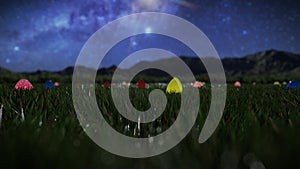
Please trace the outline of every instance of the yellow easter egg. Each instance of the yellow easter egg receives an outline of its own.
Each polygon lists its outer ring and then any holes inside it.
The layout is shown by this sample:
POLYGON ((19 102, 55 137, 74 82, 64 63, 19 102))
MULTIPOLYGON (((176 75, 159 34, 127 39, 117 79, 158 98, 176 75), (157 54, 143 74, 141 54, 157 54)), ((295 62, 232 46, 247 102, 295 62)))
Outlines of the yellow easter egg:
POLYGON ((169 82, 169 83, 166 89, 166 92, 169 93, 181 93, 182 91, 182 85, 179 79, 175 77, 169 82))
POLYGON ((280 82, 276 81, 272 84, 274 85, 279 86, 281 85, 280 82))

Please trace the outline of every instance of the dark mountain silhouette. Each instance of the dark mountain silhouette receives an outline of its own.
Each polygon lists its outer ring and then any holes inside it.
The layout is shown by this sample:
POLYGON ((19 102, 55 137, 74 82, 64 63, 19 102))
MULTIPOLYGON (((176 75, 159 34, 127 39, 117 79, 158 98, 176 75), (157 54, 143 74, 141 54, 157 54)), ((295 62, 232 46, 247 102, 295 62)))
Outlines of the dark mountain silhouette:
MULTIPOLYGON (((97 74, 100 75, 100 74, 103 75, 112 75, 117 68, 117 66, 113 65, 113 66, 106 68, 102 68, 98 70, 97 69, 97 74)), ((71 76, 73 74, 74 68, 75 67, 69 67, 65 68, 65 69, 61 71, 53 72, 53 73, 63 76, 71 76)), ((83 67, 79 67, 80 71, 85 72, 94 71, 94 70, 89 68, 83 67)))
POLYGON ((294 54, 292 53, 273 50, 268 50, 266 51, 265 51, 246 56, 242 58, 226 58, 222 60, 224 68, 225 68, 226 72, 233 74, 256 75, 265 74, 273 74, 288 73, 300 67, 300 55, 294 54))
MULTIPOLYGON (((279 51, 271 49, 271 50, 264 51, 252 54, 239 58, 223 58, 222 62, 227 78, 237 79, 245 76, 250 77, 271 77, 274 79, 278 77, 281 79, 288 79, 292 78, 299 79, 300 77, 300 54, 294 54, 289 52, 279 51)), ((188 66, 195 76, 205 76, 207 72, 201 60, 197 57, 192 57, 180 56, 181 60, 188 66)), ((70 77, 73 73, 74 67, 68 67, 62 71, 52 72, 42 71, 38 71, 30 73, 21 73, 24 76, 28 75, 33 76, 42 76, 45 80, 49 74, 61 77, 70 77)), ((128 69, 123 69, 122 72, 125 73, 129 72, 135 68, 140 67, 145 67, 144 65, 150 64, 154 64, 167 65, 173 62, 175 57, 171 58, 164 59, 148 62, 150 61, 144 61, 140 62, 132 67, 128 69)), ((165 77, 170 77, 170 75, 160 70, 152 69, 148 69, 139 73, 139 75, 146 77, 160 78, 165 77)), ((112 66, 108 68, 102 68, 97 71, 97 75, 105 75, 110 76, 114 73, 117 68, 116 66, 112 66)), ((18 74, 20 77, 20 73, 12 73, 6 69, 0 68, 0 79, 2 74, 18 74)), ((80 67, 80 72, 90 72, 92 69, 80 67)), ((215 58, 209 57, 205 57, 204 60, 212 60, 215 58)), ((6 75, 6 79, 8 78, 6 75)))
POLYGON ((9 72, 7 69, 3 68, 0 67, 0 73, 5 73, 9 72))
MULTIPOLYGON (((240 58, 226 58, 222 59, 222 63, 226 74, 231 76, 238 75, 260 75, 275 74, 279 74, 300 73, 300 55, 294 54, 292 53, 272 50, 265 51, 253 54, 240 58)), ((188 57, 182 56, 184 57, 180 57, 189 67, 194 74, 195 75, 199 75, 207 73, 205 68, 202 62, 199 58, 195 57, 188 57)), ((142 72, 146 75, 155 76, 164 76, 167 74, 162 74, 162 72, 158 70, 149 70, 142 72)), ((162 64, 167 64, 172 62, 172 58, 168 59, 164 59, 151 62, 159 62, 162 64)), ((133 67, 143 67, 143 65, 149 64, 149 62, 141 62, 133 67)), ((212 60, 215 58, 210 57, 206 57, 202 60, 208 60, 208 59, 212 60)))

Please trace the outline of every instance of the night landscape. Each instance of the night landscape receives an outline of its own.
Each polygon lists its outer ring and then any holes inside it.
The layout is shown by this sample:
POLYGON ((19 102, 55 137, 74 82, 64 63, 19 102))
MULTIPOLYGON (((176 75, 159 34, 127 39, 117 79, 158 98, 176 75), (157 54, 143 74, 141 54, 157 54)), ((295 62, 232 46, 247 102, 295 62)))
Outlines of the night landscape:
MULTIPOLYGON (((178 169, 187 168, 208 169, 212 168, 229 169, 264 169, 299 168, 300 138, 300 12, 300 2, 291 0, 262 1, 258 0, 235 1, 225 0, 93 0, 53 0, 49 1, 35 0, 0 1, 0 168, 137 168, 171 168, 178 169), (167 20, 157 17, 152 25, 125 23, 128 28, 134 30, 141 28, 143 33, 123 39, 114 45, 106 54, 97 68, 77 64, 88 42, 98 30, 123 17, 144 12, 156 12, 177 16, 192 24, 206 36, 217 53, 215 56, 198 56, 187 43, 165 35, 153 33, 159 29, 165 29, 171 32, 178 30, 167 20), (181 117, 185 117, 186 123, 191 122, 184 115, 192 114, 194 95, 185 97, 188 90, 199 96, 199 102, 193 125, 177 144, 160 153, 154 155, 136 156, 114 153, 94 139, 93 134, 101 136, 100 141, 113 144, 120 143, 114 147, 123 147, 141 154, 143 146, 151 146, 147 153, 156 151, 155 143, 162 147, 172 141, 170 136, 157 142, 156 137, 170 131, 181 117), (145 112, 163 103, 159 98, 151 100, 155 88, 163 93, 167 102, 161 114, 152 120, 146 122, 138 116, 138 120, 132 120, 119 111, 115 97, 126 100, 127 95, 123 92, 128 90, 129 103, 124 102, 124 110, 126 115, 135 112, 128 108, 132 104, 135 110, 145 112), (101 115, 112 129, 130 139, 143 139, 148 142, 131 147, 115 139, 109 140, 111 135, 93 127, 103 124, 97 117, 85 122, 95 112, 87 112, 90 103, 94 101, 93 96, 101 115), (175 65, 170 69, 181 70, 175 63, 178 57, 190 70, 194 76, 179 74, 192 80, 181 79, 173 76, 168 72, 157 69, 146 69, 136 73, 132 79, 127 79, 134 70, 152 65, 175 65), (174 54, 167 57, 152 56, 148 57, 141 56, 121 66, 122 61, 129 55, 147 48, 157 48, 166 50, 174 54), (219 121, 210 117, 210 109, 219 110, 211 106, 214 97, 213 90, 223 91, 226 96, 219 121), (206 63, 216 63, 221 62, 226 84, 222 84, 215 74, 222 74, 216 70, 213 75, 208 71, 206 63), (212 133, 203 143, 199 139, 208 122, 218 121, 216 128, 210 126, 212 133), (77 96, 85 105, 80 108, 76 102, 77 96), (80 77, 88 80, 78 81, 76 72, 80 72, 80 77), (118 70, 120 73, 114 82, 114 76, 118 70), (75 91, 81 91, 82 96, 75 91)), ((104 35, 108 43, 99 44, 105 47, 112 39, 121 35, 122 29, 113 29, 111 34, 104 35)), ((182 136, 181 130, 177 128, 174 133, 178 138, 182 136)), ((88 59, 85 63, 94 63, 88 59)), ((183 35, 188 32, 179 32, 183 35)))

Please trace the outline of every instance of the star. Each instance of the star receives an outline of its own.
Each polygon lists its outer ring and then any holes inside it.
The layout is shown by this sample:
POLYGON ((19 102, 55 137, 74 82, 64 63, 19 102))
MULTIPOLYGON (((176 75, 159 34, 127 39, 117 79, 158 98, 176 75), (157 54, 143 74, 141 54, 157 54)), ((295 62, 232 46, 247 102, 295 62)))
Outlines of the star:
POLYGON ((11 63, 11 59, 7 58, 6 57, 5 61, 7 64, 11 63))
POLYGON ((133 47, 137 45, 137 42, 136 41, 132 41, 131 45, 133 46, 133 47))
POLYGON ((145 29, 145 33, 148 34, 152 33, 152 28, 150 27, 146 27, 145 29))
POLYGON ((12 49, 16 52, 20 50, 20 47, 18 46, 16 46, 12 49))
POLYGON ((248 31, 247 30, 243 30, 242 33, 242 35, 247 35, 248 33, 248 31))

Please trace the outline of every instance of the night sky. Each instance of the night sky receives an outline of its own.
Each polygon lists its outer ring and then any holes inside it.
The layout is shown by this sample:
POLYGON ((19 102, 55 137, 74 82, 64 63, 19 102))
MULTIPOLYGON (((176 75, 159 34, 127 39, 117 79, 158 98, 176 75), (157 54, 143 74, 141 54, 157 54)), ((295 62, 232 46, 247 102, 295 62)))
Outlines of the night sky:
MULTIPOLYGON (((93 33, 106 24, 118 18, 132 13, 153 11, 173 14, 188 20, 197 26, 206 34, 213 44, 221 57, 239 57, 261 51, 271 49, 283 50, 300 54, 300 2, 291 0, 193 0, 92 0, 34 0, 30 1, 20 0, 12 0, 0 3, 0 66, 15 71, 60 70, 70 66, 74 66, 77 57, 84 44, 93 33)), ((145 34, 129 38, 116 45, 106 56, 101 65, 107 67, 113 64, 117 64, 128 55, 135 51, 151 47, 166 49, 178 55, 196 56, 193 52, 183 44, 170 38, 158 35, 145 34)), ((151 27, 146 27, 144 32, 151 32, 151 27)))

